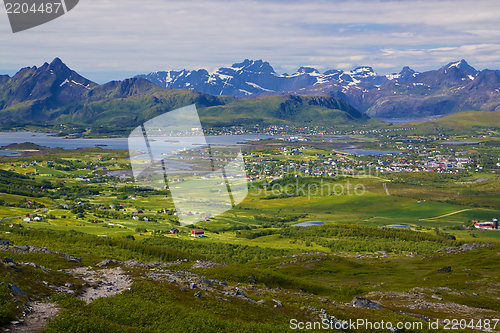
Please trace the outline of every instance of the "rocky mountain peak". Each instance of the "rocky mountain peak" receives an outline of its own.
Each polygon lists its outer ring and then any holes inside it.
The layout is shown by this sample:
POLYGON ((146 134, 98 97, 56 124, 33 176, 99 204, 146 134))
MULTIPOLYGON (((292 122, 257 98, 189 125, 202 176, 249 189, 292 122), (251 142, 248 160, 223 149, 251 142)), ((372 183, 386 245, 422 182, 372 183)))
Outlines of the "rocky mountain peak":
POLYGON ((442 69, 451 69, 455 67, 462 71, 463 71, 469 74, 474 75, 478 73, 478 71, 467 63, 463 58, 462 60, 448 63, 446 66, 442 67, 442 69))
POLYGON ((410 80, 415 77, 418 73, 417 73, 412 69, 408 66, 405 66, 401 71, 399 74, 399 82, 406 82, 410 80))
POLYGON ((231 69, 239 71, 242 70, 258 73, 275 73, 275 72, 272 66, 267 62, 260 60, 255 60, 257 61, 246 59, 241 63, 236 63, 231 66, 231 69))
POLYGON ((314 69, 316 68, 308 67, 300 67, 297 72, 300 73, 309 74, 313 73, 317 73, 319 74, 318 70, 314 69))

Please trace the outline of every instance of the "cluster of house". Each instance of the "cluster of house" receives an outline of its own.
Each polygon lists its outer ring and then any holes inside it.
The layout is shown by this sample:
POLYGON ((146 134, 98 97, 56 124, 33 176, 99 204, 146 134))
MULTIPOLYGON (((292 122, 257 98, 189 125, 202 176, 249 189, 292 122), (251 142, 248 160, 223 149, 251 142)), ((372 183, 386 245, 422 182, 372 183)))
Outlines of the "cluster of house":
POLYGON ((497 219, 493 219, 492 222, 485 222, 473 221, 474 223, 475 228, 479 229, 492 230, 498 230, 498 221, 497 219))
MULTIPOLYGON (((133 213, 135 214, 142 214, 144 213, 143 210, 138 210, 133 213)), ((135 215, 132 217, 134 218, 132 219, 137 221, 141 219, 139 216, 135 215)), ((145 221, 149 221, 149 219, 147 217, 143 217, 142 220, 145 221)))
POLYGON ((37 216, 33 217, 29 216, 26 216, 24 219, 25 222, 40 221, 44 220, 42 216, 37 216))
MULTIPOLYGON (((192 230, 191 232, 191 236, 199 238, 200 237, 204 237, 204 230, 200 229, 196 229, 198 230, 192 230)), ((170 229, 170 234, 179 234, 180 232, 177 228, 174 228, 170 229)))
POLYGON ((110 207, 109 208, 105 206, 100 206, 99 208, 100 210, 113 209, 117 208, 119 205, 120 209, 128 207, 126 205, 122 204, 120 204, 117 206, 113 204, 112 204, 108 206, 110 207))
MULTIPOLYGON (((33 204, 31 200, 30 200, 25 204, 21 204, 20 203, 19 208, 26 208, 30 209, 33 208, 33 204)), ((12 205, 10 206, 14 206, 16 205, 12 205)))
MULTIPOLYGON (((455 156, 449 155, 440 155, 438 150, 427 153, 419 154, 418 157, 423 157, 422 159, 418 159, 414 161, 406 157, 407 153, 403 153, 404 156, 395 158, 393 161, 381 161, 379 158, 376 169, 382 172, 438 172, 455 171, 466 168, 476 166, 472 157, 460 156, 466 153, 456 153, 455 156), (434 153, 438 153, 438 155, 432 156, 428 155, 434 153)), ((481 168, 478 164, 477 168, 481 168)))

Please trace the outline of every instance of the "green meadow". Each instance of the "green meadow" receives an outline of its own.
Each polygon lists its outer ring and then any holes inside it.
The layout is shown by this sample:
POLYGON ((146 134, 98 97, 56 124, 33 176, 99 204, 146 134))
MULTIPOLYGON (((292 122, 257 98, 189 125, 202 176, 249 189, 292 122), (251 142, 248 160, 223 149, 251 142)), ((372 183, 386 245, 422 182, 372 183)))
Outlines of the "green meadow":
MULTIPOLYGON (((472 221, 490 221, 500 217, 500 175, 497 166, 500 150, 495 143, 498 133, 494 130, 482 132, 481 145, 445 147, 430 129, 468 126, 460 116, 451 116, 430 124, 419 124, 416 133, 377 135, 352 138, 361 148, 389 150, 404 148, 406 154, 375 156, 347 155, 333 148, 323 138, 289 144, 290 150, 282 149, 288 144, 278 141, 256 142, 246 145, 244 151, 249 173, 248 196, 232 209, 192 225, 181 226, 172 195, 179 183, 171 182, 169 189, 153 190, 136 187, 133 180, 110 176, 109 171, 130 169, 126 151, 98 149, 44 149, 18 157, 1 157, 0 170, 0 238, 9 239, 12 245, 32 245, 79 256, 83 263, 69 263, 60 256, 37 253, 0 253, 0 257, 12 257, 16 265, 0 265, 0 280, 6 284, 17 283, 33 300, 57 302, 62 308, 61 315, 52 320, 44 332, 288 332, 290 318, 309 320, 319 308, 341 319, 369 318, 423 323, 433 318, 498 318, 500 231, 474 229, 472 221), (57 292, 42 282, 61 286, 69 282, 77 296, 87 287, 81 280, 66 275, 61 269, 95 265, 107 258, 164 263, 181 259, 190 261, 167 267, 176 272, 187 271, 205 278, 228 282, 230 290, 244 287, 246 296, 265 306, 225 294, 218 296, 201 289, 202 297, 193 296, 194 291, 174 284, 154 281, 147 277, 158 268, 127 268, 125 272, 134 279, 131 289, 112 297, 100 299, 88 305, 72 295, 57 292), (424 158, 432 159, 443 155, 471 157, 475 163, 460 169, 362 173, 365 167, 384 168, 392 163, 411 165, 424 158), (358 308, 347 305, 356 296, 362 296, 384 306, 383 310, 358 308), (216 260, 227 265, 213 268, 192 268, 193 260, 216 260), (323 221, 326 225, 307 227, 292 226, 305 221, 323 221), (32 266, 20 266, 20 262, 33 262, 53 271, 52 275, 32 266), (341 171, 323 172, 333 159, 341 171), (192 238, 191 230, 204 229, 205 237, 192 238), (26 215, 43 217, 42 221, 23 221, 26 215), (171 228, 178 228, 180 234, 170 234, 171 228), (285 172, 287 167, 295 167, 295 173, 285 172), (387 227, 403 224, 411 228, 387 227)), ((5 325, 22 312, 25 301, 0 283, 0 295, 9 302, 0 306, 0 322, 5 325)), ((200 202, 220 197, 227 187, 220 179, 189 182, 189 192, 198 193, 200 202)), ((468 130, 446 138, 450 140, 471 140, 468 130)))

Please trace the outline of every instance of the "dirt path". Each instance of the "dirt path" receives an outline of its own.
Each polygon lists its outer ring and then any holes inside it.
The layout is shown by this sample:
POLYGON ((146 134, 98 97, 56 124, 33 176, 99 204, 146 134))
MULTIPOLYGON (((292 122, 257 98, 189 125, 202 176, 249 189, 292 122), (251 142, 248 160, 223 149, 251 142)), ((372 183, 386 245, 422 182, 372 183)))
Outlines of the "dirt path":
POLYGON ((229 218, 219 217, 219 219, 221 219, 236 223, 246 225, 250 225, 250 224, 234 220, 229 218))
MULTIPOLYGON (((425 220, 431 220, 436 219, 453 215, 466 211, 472 210, 474 209, 465 209, 461 210, 453 212, 439 216, 428 218, 426 219, 422 219, 425 220)), ((476 209, 480 209, 478 208, 473 208, 476 209)))
MULTIPOLYGON (((81 267, 68 270, 71 274, 81 278, 92 286, 86 289, 80 298, 88 304, 98 298, 112 296, 118 294, 127 289, 131 286, 132 282, 121 267, 110 269, 95 270, 91 267, 81 267)), ((47 325, 47 319, 56 317, 60 310, 56 304, 37 302, 28 303, 28 309, 26 316, 18 321, 13 322, 13 324, 0 330, 2 332, 12 332, 35 333, 41 332, 47 325)))
POLYGON ((47 318, 54 318, 58 314, 60 310, 56 304, 48 303, 36 302, 28 303, 28 305, 31 309, 31 312, 26 315, 24 322, 20 322, 16 325, 11 325, 4 330, 4 332, 13 332, 34 333, 41 332, 47 325, 47 318))
POLYGON ((81 267, 69 270, 69 272, 78 277, 82 278, 86 282, 93 286, 86 289, 81 298, 88 304, 94 300, 101 297, 109 297, 118 294, 127 289, 131 286, 132 282, 121 267, 110 269, 95 270, 91 267, 81 267))
POLYGON ((384 181, 383 186, 385 191, 388 196, 390 195, 389 191, 388 190, 387 185, 384 181))

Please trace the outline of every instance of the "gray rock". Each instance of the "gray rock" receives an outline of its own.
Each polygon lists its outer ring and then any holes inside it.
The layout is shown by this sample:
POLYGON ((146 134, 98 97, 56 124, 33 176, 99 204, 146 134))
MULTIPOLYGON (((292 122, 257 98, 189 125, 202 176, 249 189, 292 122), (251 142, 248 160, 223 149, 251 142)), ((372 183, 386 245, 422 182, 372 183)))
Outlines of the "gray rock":
POLYGON ((451 267, 449 266, 447 266, 445 267, 437 270, 438 275, 440 273, 451 273, 452 271, 451 267))
POLYGON ((64 259, 68 261, 68 262, 81 263, 82 263, 82 259, 78 257, 74 257, 73 255, 64 255, 64 259))
POLYGON ((374 302, 371 301, 365 298, 358 296, 356 296, 350 304, 351 306, 359 308, 366 308, 379 309, 383 309, 383 307, 374 302))
POLYGON ((114 259, 105 259, 107 260, 102 261, 97 264, 98 267, 103 267, 108 265, 112 263, 116 264, 120 263, 120 262, 114 259))
POLYGON ((26 245, 14 245, 13 247, 14 249, 18 249, 23 252, 29 252, 30 248, 30 246, 26 245))
POLYGON ((27 294, 16 285, 15 284, 13 285, 8 285, 9 289, 11 289, 15 294, 26 297, 29 303, 29 298, 27 294))
POLYGON ((202 278, 200 279, 200 283, 208 284, 209 285, 213 285, 213 283, 209 280, 202 278))

